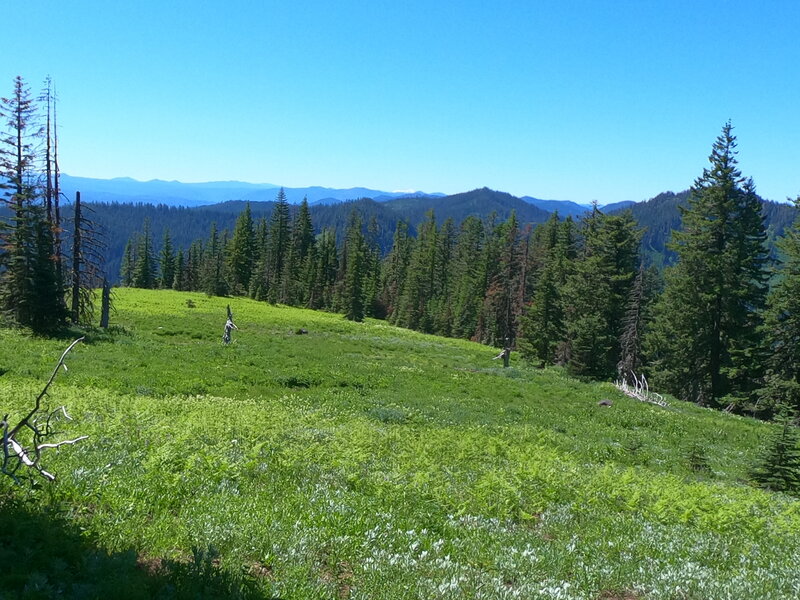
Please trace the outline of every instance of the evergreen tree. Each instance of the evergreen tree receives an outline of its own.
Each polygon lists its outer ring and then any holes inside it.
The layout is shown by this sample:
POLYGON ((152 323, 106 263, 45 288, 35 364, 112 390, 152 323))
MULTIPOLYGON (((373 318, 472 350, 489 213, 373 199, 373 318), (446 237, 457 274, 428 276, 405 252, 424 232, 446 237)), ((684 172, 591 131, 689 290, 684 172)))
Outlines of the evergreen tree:
POLYGON ((396 324, 407 328, 420 330, 428 333, 432 332, 432 321, 429 306, 434 294, 437 262, 437 230, 435 218, 433 211, 428 211, 426 222, 418 226, 418 234, 412 249, 408 268, 399 304, 399 309, 396 319, 396 324))
POLYGON ((340 264, 339 291, 337 295, 337 306, 347 319, 355 321, 363 321, 365 314, 364 289, 364 281, 366 273, 366 244, 361 230, 362 224, 357 211, 353 210, 350 216, 342 252, 342 258, 340 264))
POLYGON ((783 416, 780 420, 780 429, 775 432, 768 441, 763 455, 758 463, 751 472, 751 479, 760 486, 772 490, 793 493, 800 492, 800 449, 798 445, 800 438, 795 427, 787 416, 783 416))
POLYGON ((36 175, 36 148, 38 144, 41 130, 36 121, 36 107, 29 88, 19 75, 14 82, 14 89, 11 97, 0 99, 0 118, 4 121, 6 128, 0 139, 0 184, 7 192, 3 201, 20 211, 27 203, 31 203, 35 197, 36 175))
POLYGON ((72 222, 70 250, 67 254, 70 259, 71 268, 69 274, 71 282, 70 291, 70 316, 73 322, 87 324, 93 322, 94 304, 97 288, 101 287, 105 279, 104 266, 106 245, 99 228, 86 214, 92 212, 90 208, 83 205, 80 192, 76 192, 72 222))
POLYGON ((644 263, 642 262, 638 273, 633 283, 630 294, 626 312, 623 321, 623 329, 620 339, 620 347, 621 353, 617 368, 620 380, 633 383, 642 361, 642 340, 645 317, 645 272, 644 263))
MULTIPOLYGON (((797 216, 791 228, 786 230, 784 238, 779 242, 783 263, 778 275, 779 279, 768 296, 764 330, 768 355, 766 384, 759 394, 768 410, 777 405, 785 405, 796 411, 800 410, 800 216, 797 216)), ((796 208, 800 209, 800 196, 795 201, 796 208)))
POLYGON ((760 203, 751 180, 743 179, 736 162, 736 141, 729 121, 714 144, 710 158, 711 168, 705 169, 692 188, 688 206, 682 210, 683 231, 674 232, 671 247, 678 255, 678 263, 667 271, 665 289, 656 307, 656 317, 647 342, 654 382, 660 387, 684 399, 710 404, 729 394, 741 396, 750 392, 759 373, 760 360, 757 356, 759 325, 766 292, 765 235, 760 203))
POLYGON ((508 220, 497 227, 494 236, 496 253, 492 260, 493 270, 484 301, 482 342, 498 346, 515 346, 517 325, 522 309, 522 301, 523 271, 522 266, 523 252, 520 242, 520 232, 515 212, 512 212, 508 220))
POLYGON ((36 164, 37 156, 36 152, 41 130, 37 123, 36 106, 24 81, 16 77, 12 97, 0 99, 0 118, 6 127, 0 138, 0 189, 3 193, 2 199, 11 211, 10 222, 1 228, 0 249, 0 309, 17 323, 41 332, 47 332, 63 324, 66 317, 66 309, 63 300, 63 287, 59 276, 54 254, 55 242, 52 233, 52 223, 48 221, 45 207, 35 205, 38 197, 36 164))
POLYGON ((486 266, 483 260, 485 240, 484 226, 481 220, 473 216, 469 216, 462 222, 454 252, 453 269, 453 319, 452 334, 458 337, 471 338, 476 334, 485 291, 485 274, 486 266))
POLYGON ((336 242, 336 235, 334 229, 324 229, 317 240, 316 265, 314 272, 315 276, 311 283, 311 291, 309 295, 308 306, 312 308, 327 310, 334 310, 334 290, 339 270, 339 261, 336 242))
POLYGON ((212 223, 208 240, 203 252, 201 272, 200 275, 200 290, 210 296, 225 296, 228 292, 228 287, 225 278, 224 268, 225 260, 224 248, 225 244, 224 236, 220 236, 215 223, 212 223))
POLYGON ((233 294, 244 294, 249 288, 253 273, 256 255, 256 241, 250 204, 247 202, 244 209, 237 219, 227 258, 227 268, 230 278, 230 287, 233 294))
POLYGON ((51 224, 47 218, 44 208, 38 206, 32 208, 31 221, 35 237, 33 266, 32 271, 33 277, 31 289, 31 317, 20 322, 38 332, 51 332, 62 326, 67 318, 67 310, 63 298, 63 285, 59 278, 57 267, 52 251, 54 242, 51 224))
POLYGON ((270 302, 278 302, 282 289, 281 285, 286 259, 289 251, 290 231, 290 214, 289 205, 282 187, 279 192, 270 218, 267 242, 265 282, 266 296, 270 302))
POLYGON ((411 254, 412 241, 408 233, 408 225, 405 221, 399 220, 396 225, 392 247, 384 263, 382 286, 380 300, 384 308, 387 320, 393 323, 396 322, 400 299, 406 276, 411 254))
POLYGON ((14 228, 11 235, 12 245, 7 257, 6 268, 2 274, 1 299, 5 311, 15 323, 29 327, 38 333, 49 333, 61 326, 67 318, 66 310, 61 293, 63 288, 58 278, 56 266, 52 254, 53 242, 52 231, 43 207, 25 204, 22 209, 15 212, 14 228))
POLYGON ((365 260, 364 293, 365 315, 376 318, 384 318, 386 313, 382 304, 379 300, 382 274, 381 267, 381 254, 378 241, 380 227, 377 220, 373 214, 369 222, 365 239, 365 260))
POLYGON ((563 358, 572 373, 603 379, 613 376, 619 357, 619 342, 623 327, 623 316, 636 270, 640 235, 629 211, 619 216, 605 215, 596 208, 585 218, 582 231, 584 240, 580 257, 573 265, 562 294, 565 326, 565 343, 563 358))
POLYGON ((159 255, 159 270, 160 274, 159 281, 159 287, 172 290, 176 274, 175 252, 168 229, 165 229, 162 245, 159 255))
POLYGON ((138 246, 136 250, 136 261, 132 276, 132 283, 133 287, 151 289, 155 287, 156 281, 156 265, 153 253, 153 245, 149 219, 144 222, 144 231, 138 238, 138 246))
POLYGON ((434 290, 430 305, 430 310, 432 314, 433 332, 438 335, 447 336, 452 335, 453 323, 453 309, 452 305, 453 287, 453 265, 456 236, 455 226, 452 218, 447 218, 442 225, 437 236, 437 246, 436 273, 434 277, 434 290))
POLYGON ((518 347, 522 356, 541 365, 553 364, 557 358, 557 352, 564 337, 564 317, 562 295, 571 262, 574 258, 574 228, 570 218, 562 224, 554 214, 546 223, 538 227, 534 232, 531 255, 533 291, 530 304, 525 308, 521 321, 522 334, 518 341, 518 347))
POLYGON ((187 284, 186 261, 185 261, 183 249, 179 248, 176 255, 174 263, 174 275, 172 288, 177 291, 185 291, 188 289, 187 284))
POLYGON ((121 263, 120 276, 121 284, 126 287, 130 287, 133 286, 135 266, 136 266, 135 249, 139 247, 138 233, 134 233, 129 239, 126 244, 121 263))
POLYGON ((257 222, 254 233, 254 244, 253 267, 251 277, 248 288, 248 294, 251 298, 262 301, 266 299, 266 279, 267 263, 266 265, 267 253, 268 225, 265 217, 261 217, 257 222))
POLYGON ((305 197, 293 221, 281 281, 281 287, 280 302, 287 304, 301 304, 305 302, 303 290, 303 278, 307 264, 307 259, 314 244, 314 232, 307 200, 305 197))
POLYGON ((204 256, 205 253, 202 240, 194 240, 190 246, 187 254, 185 282, 186 289, 190 291, 202 291, 204 256))

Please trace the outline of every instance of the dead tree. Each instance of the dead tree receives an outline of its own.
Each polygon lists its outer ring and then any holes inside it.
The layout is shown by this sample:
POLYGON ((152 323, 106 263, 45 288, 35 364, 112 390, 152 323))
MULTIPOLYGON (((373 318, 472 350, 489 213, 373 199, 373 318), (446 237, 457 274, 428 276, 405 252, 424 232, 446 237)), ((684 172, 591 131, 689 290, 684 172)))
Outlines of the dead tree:
POLYGON ((223 342, 226 346, 231 343, 231 333, 234 329, 238 330, 238 327, 234 324, 233 320, 233 316, 229 305, 227 305, 227 319, 224 330, 223 337, 223 342))
POLYGON ((83 338, 78 338, 62 354, 46 384, 35 400, 34 407, 13 428, 9 422, 9 414, 5 415, 0 423, 0 430, 2 430, 2 465, 0 472, 10 477, 20 484, 19 470, 24 467, 35 471, 52 482, 56 477, 41 466, 40 461, 43 450, 74 444, 89 437, 85 435, 76 438, 55 442, 50 441, 58 432, 54 429, 57 422, 61 417, 71 420, 63 405, 51 411, 43 407, 43 400, 62 366, 66 371, 65 357, 83 338))
POLYGON ((626 379, 620 378, 614 383, 615 387, 628 396, 641 401, 658 405, 666 408, 668 404, 661 394, 650 391, 648 382, 643 374, 639 377, 631 371, 630 375, 633 383, 629 383, 626 379))
POLYGON ((508 336, 505 339, 505 345, 503 349, 493 360, 496 360, 502 358, 503 360, 503 367, 508 368, 510 364, 510 357, 511 349, 508 336))
POLYGON ((102 285, 101 308, 100 327, 106 329, 109 327, 109 321, 111 305, 111 286, 107 279, 104 276, 102 285))
POLYGON ((93 221, 86 216, 84 210, 92 210, 81 203, 81 193, 77 191, 75 196, 71 251, 71 283, 70 287, 71 305, 70 315, 73 323, 90 323, 94 309, 95 289, 100 286, 104 279, 103 272, 104 256, 106 248, 101 232, 93 221))

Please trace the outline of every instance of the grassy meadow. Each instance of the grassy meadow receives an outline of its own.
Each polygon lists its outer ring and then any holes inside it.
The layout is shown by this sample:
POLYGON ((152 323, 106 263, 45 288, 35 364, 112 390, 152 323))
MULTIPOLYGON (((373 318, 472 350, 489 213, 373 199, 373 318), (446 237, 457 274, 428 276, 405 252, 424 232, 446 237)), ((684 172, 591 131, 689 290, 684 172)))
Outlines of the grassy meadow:
MULTIPOLYGON (((62 438, 90 435, 83 443, 51 451, 42 462, 59 480, 19 485, 0 477, 0 598, 289 598, 370 599, 443 598, 652 599, 782 599, 800 597, 800 501, 755 489, 744 481, 772 426, 674 401, 666 409, 625 398, 609 384, 588 384, 571 379, 558 369, 535 370, 516 360, 505 370, 488 347, 401 330, 378 321, 351 323, 336 315, 191 293, 120 289, 110 332, 93 332, 71 352, 47 399, 49 406, 65 405, 74 420, 61 424, 62 438), (229 347, 220 343, 228 302, 239 326, 229 347)), ((32 403, 70 339, 39 339, 15 330, 0 330, 0 411, 14 422, 32 403)))

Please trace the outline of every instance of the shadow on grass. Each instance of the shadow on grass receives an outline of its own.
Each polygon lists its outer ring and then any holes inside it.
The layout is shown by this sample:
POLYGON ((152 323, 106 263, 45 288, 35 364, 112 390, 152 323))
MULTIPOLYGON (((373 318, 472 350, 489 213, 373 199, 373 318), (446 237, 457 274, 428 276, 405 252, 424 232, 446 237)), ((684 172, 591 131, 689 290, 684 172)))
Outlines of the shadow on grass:
POLYGON ((143 600, 148 599, 218 599, 265 600, 267 585, 247 573, 233 574, 219 568, 214 551, 195 551, 193 557, 186 561, 159 559, 144 559, 133 550, 110 553, 100 548, 74 525, 59 516, 39 513, 8 499, 0 498, 0 600, 81 599, 143 600))

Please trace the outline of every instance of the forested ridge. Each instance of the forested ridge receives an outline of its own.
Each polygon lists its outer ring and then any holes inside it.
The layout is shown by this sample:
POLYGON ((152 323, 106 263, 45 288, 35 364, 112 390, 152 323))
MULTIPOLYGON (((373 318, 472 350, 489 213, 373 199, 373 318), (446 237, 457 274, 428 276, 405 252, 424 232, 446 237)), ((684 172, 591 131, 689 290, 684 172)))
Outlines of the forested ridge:
MULTIPOLYGON (((520 222, 526 224, 541 224, 549 218, 550 214, 508 194, 484 189, 436 199, 435 206, 431 198, 405 198, 380 202, 367 198, 326 205, 308 205, 316 234, 327 228, 334 228, 340 241, 350 213, 355 208, 365 224, 374 217, 379 226, 378 245, 384 257, 390 249, 398 220, 405 221, 411 235, 416 236, 416 226, 423 221, 428 210, 433 210, 438 224, 451 217, 458 224, 470 215, 485 219, 494 211, 497 218, 506 219, 514 209, 520 222)), ((159 249, 165 229, 169 231, 174 244, 185 249, 195 240, 207 236, 213 221, 220 230, 231 230, 246 201, 233 200, 218 204, 191 208, 162 205, 119 203, 93 203, 90 196, 85 196, 84 201, 94 221, 105 233, 107 270, 111 279, 117 281, 125 244, 133 233, 142 231, 145 220, 150 220, 155 244, 159 249)), ((680 206, 685 206, 689 194, 688 190, 679 193, 665 192, 649 200, 630 206, 634 220, 642 231, 641 249, 646 262, 661 267, 674 263, 675 253, 667 248, 672 231, 680 228, 680 206)), ((794 218, 795 208, 791 204, 763 201, 763 207, 768 234, 767 244, 773 249, 775 242, 794 218)), ((275 202, 250 202, 252 218, 269 217, 275 202)), ((611 214, 623 212, 612 205, 602 210, 611 214)), ((299 205, 290 204, 290 212, 295 215, 299 205)), ((65 199, 65 205, 71 205, 70 199, 65 199)))
POLYGON ((272 203, 232 202, 192 209, 144 205, 91 205, 77 197, 65 205, 59 191, 54 99, 46 93, 37 102, 19 77, 12 97, 2 101, 8 135, 3 139, 2 176, 5 183, 0 262, 0 297, 6 322, 52 332, 68 322, 89 323, 94 317, 94 290, 104 279, 117 279, 125 286, 200 291, 343 313, 349 319, 380 318, 402 327, 509 348, 537 365, 562 365, 573 375, 607 380, 645 374, 658 389, 706 405, 770 416, 784 407, 800 408, 800 386, 795 360, 800 339, 795 303, 798 261, 796 209, 760 200, 753 182, 738 171, 736 141, 729 122, 713 146, 709 165, 688 192, 662 194, 631 209, 607 214, 595 207, 579 220, 559 218, 510 195, 485 188, 444 198, 403 198, 381 203, 366 199, 326 206, 290 205, 282 189, 272 203))
POLYGON ((773 360, 776 351, 797 348, 792 312, 776 304, 792 281, 791 272, 794 206, 765 203, 756 193, 754 183, 738 171, 736 140, 728 123, 713 148, 709 166, 687 192, 661 194, 648 202, 608 214, 596 207, 578 221, 551 214, 543 224, 523 221, 513 207, 506 215, 478 213, 483 200, 512 197, 483 189, 453 197, 466 218, 442 217, 430 207, 421 221, 390 220, 414 202, 413 198, 378 204, 366 199, 315 211, 305 203, 291 207, 281 192, 269 211, 251 204, 226 204, 225 220, 211 226, 211 233, 183 247, 165 230, 158 257, 150 224, 129 239, 121 270, 123 285, 199 290, 218 295, 245 295, 273 302, 344 313, 349 319, 380 318, 402 327, 514 349, 537 365, 563 364, 574 375, 602 379, 631 379, 644 373, 657 388, 706 405, 769 416, 783 406, 800 407, 794 372, 773 360), (769 318, 781 326, 766 328, 769 318), (232 227, 234 209, 241 209, 232 227))

